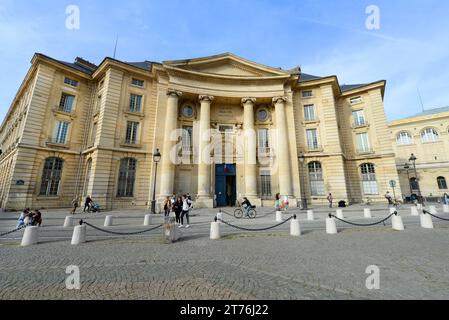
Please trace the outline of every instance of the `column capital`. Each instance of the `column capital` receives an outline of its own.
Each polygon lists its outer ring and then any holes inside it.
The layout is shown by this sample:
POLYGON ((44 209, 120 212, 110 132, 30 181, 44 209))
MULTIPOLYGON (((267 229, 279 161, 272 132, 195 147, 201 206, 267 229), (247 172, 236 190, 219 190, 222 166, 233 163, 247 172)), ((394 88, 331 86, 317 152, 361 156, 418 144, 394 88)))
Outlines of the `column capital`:
POLYGON ((167 95, 170 96, 180 98, 183 94, 182 92, 172 88, 168 88, 167 91, 167 95))
POLYGON ((280 96, 276 97, 273 97, 272 100, 273 104, 283 103, 287 102, 287 98, 284 96, 280 96))
POLYGON ((244 97, 246 98, 242 98, 241 101, 241 102, 243 105, 248 104, 255 104, 257 100, 256 98, 250 97, 244 97))
POLYGON ((199 101, 201 102, 205 101, 212 102, 215 98, 214 96, 208 95, 200 95, 199 97, 199 101))

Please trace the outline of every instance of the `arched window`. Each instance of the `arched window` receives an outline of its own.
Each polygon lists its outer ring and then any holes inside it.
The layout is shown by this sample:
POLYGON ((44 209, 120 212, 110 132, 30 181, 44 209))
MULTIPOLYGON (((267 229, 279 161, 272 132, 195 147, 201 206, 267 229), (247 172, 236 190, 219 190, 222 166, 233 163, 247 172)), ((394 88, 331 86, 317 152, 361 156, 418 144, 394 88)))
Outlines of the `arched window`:
POLYGON ((325 195, 324 184, 323 173, 322 166, 320 162, 312 162, 308 164, 309 173, 310 187, 312 196, 318 196, 325 195))
POLYGON ((377 195, 378 193, 378 186, 376 178, 375 167, 372 163, 366 163, 361 165, 362 183, 363 187, 363 191, 365 195, 377 195))
POLYGON ((438 132, 435 129, 431 128, 427 128, 421 132, 421 136, 422 142, 433 142, 438 140, 439 138, 438 132))
POLYGON ((418 191, 419 189, 418 182, 416 178, 415 177, 411 177, 413 178, 410 178, 410 186, 413 192, 414 191, 418 191))
POLYGON ((136 171, 136 167, 137 161, 132 158, 126 158, 121 160, 120 167, 118 185, 117 197, 134 197, 134 188, 136 171))
POLYGON ((398 145, 405 145, 412 144, 412 138, 411 134, 405 131, 398 133, 396 141, 398 145))
POLYGON ((438 187, 440 190, 444 190, 448 189, 447 187, 446 178, 441 176, 437 178, 438 187))
POLYGON ((41 184, 40 193, 41 196, 57 196, 58 194, 60 182, 62 174, 64 160, 59 158, 53 157, 47 158, 44 165, 41 184))

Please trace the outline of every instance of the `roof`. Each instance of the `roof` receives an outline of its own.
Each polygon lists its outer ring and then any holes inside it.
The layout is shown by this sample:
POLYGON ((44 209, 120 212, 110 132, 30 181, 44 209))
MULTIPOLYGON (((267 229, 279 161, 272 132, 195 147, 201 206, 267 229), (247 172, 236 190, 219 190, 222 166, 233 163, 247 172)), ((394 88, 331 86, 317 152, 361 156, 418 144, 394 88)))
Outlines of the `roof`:
POLYGON ((342 92, 349 91, 353 89, 359 88, 368 85, 366 84, 353 84, 347 85, 345 84, 340 86, 342 92))
POLYGON ((58 61, 60 63, 72 68, 76 69, 76 70, 80 71, 89 75, 91 75, 96 71, 89 68, 85 67, 82 65, 76 63, 72 63, 59 60, 55 60, 58 61))
POLYGON ((300 82, 313 80, 322 79, 322 77, 312 75, 304 73, 301 73, 301 75, 299 81, 300 82))
POLYGON ((416 114, 415 115, 403 118, 401 119, 408 119, 422 116, 426 116, 433 115, 446 112, 449 112, 449 106, 445 106, 447 107, 443 107, 426 110, 420 113, 416 114))
POLYGON ((142 62, 124 62, 122 63, 128 64, 141 69, 147 70, 151 70, 153 63, 149 61, 144 61, 142 62))

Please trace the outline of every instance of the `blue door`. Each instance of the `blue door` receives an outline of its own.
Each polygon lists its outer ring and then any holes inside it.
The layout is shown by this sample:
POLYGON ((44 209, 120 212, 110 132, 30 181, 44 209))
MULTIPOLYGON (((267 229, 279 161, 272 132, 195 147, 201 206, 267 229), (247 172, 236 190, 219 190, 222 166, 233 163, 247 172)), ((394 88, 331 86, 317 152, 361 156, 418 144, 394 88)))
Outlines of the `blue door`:
POLYGON ((219 165, 216 165, 216 177, 215 181, 216 189, 216 199, 218 207, 231 206, 235 203, 236 195, 236 166, 233 164, 223 164, 219 165))

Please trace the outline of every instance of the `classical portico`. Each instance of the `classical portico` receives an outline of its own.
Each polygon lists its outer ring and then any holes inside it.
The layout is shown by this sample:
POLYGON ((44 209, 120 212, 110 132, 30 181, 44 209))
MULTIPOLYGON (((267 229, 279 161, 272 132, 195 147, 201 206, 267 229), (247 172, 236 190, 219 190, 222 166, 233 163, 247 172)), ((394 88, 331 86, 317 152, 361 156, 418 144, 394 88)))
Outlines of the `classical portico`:
POLYGON ((247 196, 253 204, 261 206, 263 200, 272 200, 277 192, 291 197, 293 204, 299 195, 299 185, 293 186, 295 180, 291 171, 292 161, 289 140, 289 135, 294 134, 294 129, 289 128, 287 117, 293 117, 293 113, 287 115, 286 106, 288 100, 285 86, 291 79, 291 74, 285 71, 257 64, 229 54, 186 61, 172 61, 163 63, 163 71, 168 79, 162 162, 160 199, 171 194, 190 193, 195 199, 198 207, 211 207, 224 202, 228 204, 247 196), (184 145, 183 139, 191 139, 192 149, 192 163, 180 163, 175 160, 179 157, 177 145, 184 145), (261 176, 270 177, 270 194, 262 193, 261 176), (214 141, 220 134, 223 139, 223 147, 216 145, 214 141), (186 130, 181 139, 172 133, 177 130, 186 130), (233 153, 219 157, 223 150, 233 153), (268 160, 264 163, 260 162, 263 155, 268 160), (229 141, 224 141, 230 137, 233 146, 229 147, 229 141), (184 112, 184 108, 189 108, 189 112, 184 112))

